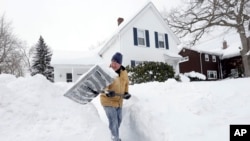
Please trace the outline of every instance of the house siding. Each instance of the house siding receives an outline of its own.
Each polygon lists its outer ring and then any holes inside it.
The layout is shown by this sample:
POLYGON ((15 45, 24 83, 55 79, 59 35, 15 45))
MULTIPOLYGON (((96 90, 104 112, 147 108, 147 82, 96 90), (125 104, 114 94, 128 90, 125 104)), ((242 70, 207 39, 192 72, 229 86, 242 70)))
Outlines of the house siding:
POLYGON ((215 79, 217 79, 221 78, 220 71, 220 63, 219 58, 217 55, 216 58, 216 62, 213 62, 212 60, 212 56, 216 56, 215 55, 208 54, 206 53, 202 53, 201 55, 202 61, 202 68, 203 72, 202 72, 207 78, 208 79, 209 79, 208 75, 208 71, 215 71, 217 72, 216 76, 217 74, 217 78, 215 79), (208 55, 209 59, 209 61, 207 61, 205 60, 205 56, 206 54, 208 55))
MULTIPOLYGON (((208 42, 205 42, 195 46, 190 49, 184 48, 178 53, 183 56, 183 57, 188 56, 190 57, 189 62, 181 62, 180 65, 180 72, 182 73, 189 72, 192 70, 197 70, 197 65, 202 65, 202 74, 205 74, 207 78, 207 72, 210 71, 216 70, 217 72, 217 77, 218 79, 222 79, 230 77, 243 77, 244 75, 244 71, 241 54, 240 55, 241 49, 241 44, 240 39, 237 33, 233 32, 226 35, 224 35, 208 42), (194 66, 192 66, 198 62, 191 58, 193 57, 192 56, 198 55, 197 54, 201 53, 201 57, 202 59, 201 63, 194 66), (209 62, 205 61, 205 54, 209 54, 209 62), (215 55, 216 57, 216 62, 212 62, 212 56, 215 55), (188 50, 193 50, 191 51, 186 51, 186 53, 183 52, 183 49, 188 50), (207 48, 211 46, 211 49, 207 48)), ((248 39, 248 43, 250 46, 250 36, 248 39)))
POLYGON ((185 48, 181 50, 179 54, 184 57, 188 57, 189 58, 188 61, 180 62, 179 66, 180 68, 180 73, 184 73, 194 71, 205 75, 208 81, 209 80, 215 80, 213 79, 209 79, 208 75, 208 71, 216 71, 216 76, 218 77, 214 79, 218 79, 221 78, 221 73, 220 61, 219 56, 215 55, 213 55, 205 53, 201 53, 193 50, 187 49, 186 50, 185 48), (205 59, 205 55, 207 54, 209 58, 209 61, 206 61, 205 59), (212 59, 213 59, 212 56, 215 56, 216 58, 216 62, 213 62, 212 59))
POLYGON ((179 50, 178 50, 177 46, 180 42, 176 35, 170 29, 153 4, 150 1, 144 8, 125 24, 125 23, 121 26, 117 33, 109 40, 107 44, 105 44, 103 49, 98 53, 104 60, 107 64, 110 63, 110 59, 115 52, 121 52, 123 55, 123 61, 122 65, 127 66, 131 66, 133 61, 147 61, 160 62, 164 62, 168 63, 174 67, 172 68, 178 68, 175 70, 178 75, 179 71, 178 61, 181 57, 177 58, 179 50), (167 46, 164 48, 156 48, 155 44, 155 37, 154 32, 157 32, 166 35, 167 39, 165 39, 165 45, 167 42, 167 46), (144 31, 145 45, 141 45, 142 42, 139 43, 138 38, 139 36, 142 37, 142 32, 140 31, 144 31), (177 56, 167 59, 165 57, 167 53, 175 54, 177 56))
POLYGON ((72 82, 73 82, 77 81, 80 76, 88 71, 93 65, 54 65, 55 70, 54 73, 54 81, 57 82, 67 82, 67 74, 72 74, 72 82))
POLYGON ((178 54, 177 43, 173 37, 168 35, 170 35, 169 31, 164 27, 167 25, 163 25, 159 20, 155 14, 155 13, 150 10, 147 10, 141 15, 140 19, 136 19, 130 23, 132 24, 127 26, 126 31, 121 31, 120 34, 121 38, 120 46, 120 50, 123 54, 124 55, 123 62, 125 66, 130 65, 131 65, 131 60, 142 61, 150 61, 161 62, 165 62, 164 54, 168 51, 178 54), (149 42, 149 46, 136 46, 139 44, 135 44, 135 41, 136 29, 140 29, 143 30, 148 31, 147 35, 149 39, 148 42, 149 42), (164 34, 167 34, 167 43, 168 47, 164 48, 156 48, 155 33, 156 32, 164 34))
POLYGON ((189 60, 185 62, 180 62, 179 66, 180 68, 180 73, 190 72, 193 71, 197 72, 202 73, 202 69, 200 65, 200 54, 197 52, 192 50, 184 49, 179 53, 179 54, 184 57, 188 56, 189 60))

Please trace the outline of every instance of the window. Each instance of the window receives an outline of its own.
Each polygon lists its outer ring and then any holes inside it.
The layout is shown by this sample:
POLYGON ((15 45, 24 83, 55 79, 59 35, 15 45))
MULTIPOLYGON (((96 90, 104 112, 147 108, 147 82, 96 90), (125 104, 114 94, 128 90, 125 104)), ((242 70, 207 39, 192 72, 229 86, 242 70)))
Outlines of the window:
POLYGON ((135 46, 143 46, 150 47, 149 35, 149 31, 147 30, 138 29, 134 27, 133 29, 134 43, 135 46))
POLYGON ((231 77, 232 77, 236 78, 240 76, 239 75, 238 69, 231 69, 231 77))
POLYGON ((180 62, 184 62, 189 61, 189 56, 186 56, 182 58, 180 62))
POLYGON ((143 63, 143 61, 135 61, 135 66, 136 66, 143 63))
POLYGON ((205 54, 205 61, 207 61, 208 63, 209 59, 209 55, 207 54, 205 54))
POLYGON ((145 35, 143 30, 139 30, 138 28, 138 45, 146 46, 145 45, 145 35))
POLYGON ((159 48, 165 48, 165 46, 164 35, 162 34, 158 34, 158 42, 159 48))
POLYGON ((168 34, 161 33, 155 32, 155 47, 158 48, 164 48, 169 49, 168 36, 168 34))
POLYGON ((215 62, 216 62, 216 56, 213 55, 212 57, 212 61, 215 62))
POLYGON ((143 61, 139 61, 131 60, 131 67, 134 67, 142 63, 143 63, 143 61))
POLYGON ((210 79, 217 79, 217 71, 208 70, 207 73, 207 78, 210 79))
POLYGON ((66 82, 72 82, 72 73, 66 73, 66 82))

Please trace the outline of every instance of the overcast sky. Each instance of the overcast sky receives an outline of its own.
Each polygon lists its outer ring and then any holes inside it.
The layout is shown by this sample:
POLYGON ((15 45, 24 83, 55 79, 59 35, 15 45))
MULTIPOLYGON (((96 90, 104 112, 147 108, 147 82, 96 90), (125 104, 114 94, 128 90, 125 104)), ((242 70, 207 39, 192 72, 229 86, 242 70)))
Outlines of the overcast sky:
MULTIPOLYGON (((13 32, 22 40, 26 41, 28 46, 31 46, 37 43, 40 35, 42 35, 46 43, 54 50, 77 50, 81 51, 88 50, 92 46, 106 39, 113 33, 117 26, 117 18, 122 16, 125 20, 133 15, 150 0, 0 0, 0 15, 5 14, 6 19, 12 22, 13 32)), ((180 0, 151 0, 159 11, 167 11, 178 5, 180 0)))

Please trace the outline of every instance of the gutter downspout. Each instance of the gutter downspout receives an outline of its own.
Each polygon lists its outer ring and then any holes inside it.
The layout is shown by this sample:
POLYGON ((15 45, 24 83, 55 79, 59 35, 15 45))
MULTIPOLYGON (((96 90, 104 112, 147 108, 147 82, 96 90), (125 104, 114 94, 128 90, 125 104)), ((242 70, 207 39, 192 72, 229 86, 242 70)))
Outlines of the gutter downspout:
MULTIPOLYGON (((71 69, 72 77, 72 82, 75 82, 74 73, 74 69, 72 65, 71 69)), ((67 78, 66 77, 66 79, 67 79, 67 78)))
POLYGON ((220 78, 223 79, 223 74, 222 65, 221 61, 222 63, 222 56, 220 56, 219 61, 220 74, 220 78))
POLYGON ((200 53, 200 59, 201 71, 202 75, 203 73, 202 65, 202 61, 201 57, 202 53, 200 53))

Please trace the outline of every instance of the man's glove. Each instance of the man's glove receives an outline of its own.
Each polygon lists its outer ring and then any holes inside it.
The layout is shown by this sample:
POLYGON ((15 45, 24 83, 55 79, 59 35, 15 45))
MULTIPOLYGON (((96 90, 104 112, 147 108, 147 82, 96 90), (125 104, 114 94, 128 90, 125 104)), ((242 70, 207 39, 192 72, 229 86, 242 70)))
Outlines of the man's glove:
POLYGON ((124 99, 128 100, 131 96, 131 94, 127 93, 125 93, 123 97, 124 99))
POLYGON ((108 93, 106 93, 106 96, 109 97, 114 97, 115 96, 115 92, 113 91, 108 91, 108 93))

